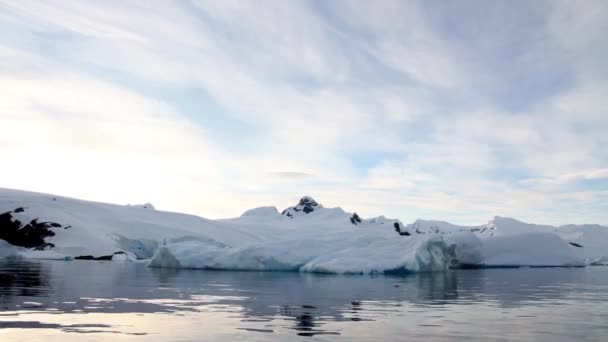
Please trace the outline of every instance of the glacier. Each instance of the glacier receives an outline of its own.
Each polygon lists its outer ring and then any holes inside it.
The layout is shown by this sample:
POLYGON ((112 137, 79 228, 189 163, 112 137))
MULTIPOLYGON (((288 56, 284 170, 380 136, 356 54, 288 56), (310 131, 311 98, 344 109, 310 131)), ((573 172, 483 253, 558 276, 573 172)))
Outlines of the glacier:
POLYGON ((327 208, 306 195, 297 204, 282 211, 270 205, 252 209, 235 218, 212 220, 196 216, 159 210, 149 203, 141 205, 117 205, 87 201, 52 195, 0 188, 0 258, 54 259, 63 260, 97 260, 131 262, 136 261, 147 262, 149 267, 257 271, 285 271, 350 274, 402 274, 414 272, 440 272, 452 268, 489 267, 513 267, 580 266, 605 264, 608 259, 608 227, 596 225, 570 225, 558 227, 529 224, 511 218, 495 217, 486 224, 475 226, 461 226, 441 221, 419 220, 405 226, 400 220, 380 217, 366 219, 338 208, 327 208))

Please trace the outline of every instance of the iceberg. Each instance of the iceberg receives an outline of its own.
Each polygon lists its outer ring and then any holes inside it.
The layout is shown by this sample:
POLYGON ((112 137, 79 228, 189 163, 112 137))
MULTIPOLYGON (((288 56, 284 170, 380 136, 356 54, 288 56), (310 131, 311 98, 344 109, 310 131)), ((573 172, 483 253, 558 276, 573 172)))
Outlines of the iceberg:
POLYGON ((264 271, 291 271, 315 273, 359 274, 406 273, 432 271, 445 271, 449 266, 453 256, 446 242, 439 237, 430 237, 418 236, 407 239, 373 235, 359 232, 345 238, 337 234, 306 239, 296 238, 289 238, 276 241, 255 244, 241 248, 219 247, 200 242, 189 241, 170 244, 161 247, 147 265, 154 267, 185 268, 199 269, 264 271))

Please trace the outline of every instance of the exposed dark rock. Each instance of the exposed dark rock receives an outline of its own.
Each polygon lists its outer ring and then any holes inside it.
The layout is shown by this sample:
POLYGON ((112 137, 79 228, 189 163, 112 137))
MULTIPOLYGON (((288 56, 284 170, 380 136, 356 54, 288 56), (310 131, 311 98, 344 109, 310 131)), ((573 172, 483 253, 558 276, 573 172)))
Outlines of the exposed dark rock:
POLYGON ((584 247, 583 246, 577 243, 571 242, 569 242, 570 245, 580 248, 584 247))
POLYGON ((351 223, 355 225, 362 222, 362 220, 358 215, 357 213, 354 213, 350 219, 351 223))
POLYGON ((299 205, 304 206, 311 206, 313 207, 318 205, 318 203, 312 198, 308 196, 305 196, 301 198, 299 202, 299 205))
POLYGON ((394 225, 395 230, 399 235, 404 236, 410 236, 411 234, 407 231, 403 231, 401 230, 401 226, 399 222, 394 222, 393 227, 394 225))
POLYGON ((286 209, 281 214, 289 217, 293 219, 294 214, 302 212, 305 214, 308 214, 312 212, 317 208, 322 206, 315 201, 315 200, 308 196, 302 197, 297 205, 286 209))
POLYGON ((91 255, 85 255, 83 256, 77 256, 73 259, 78 260, 95 260, 95 257, 91 255))
POLYGON ((61 228, 61 224, 50 222, 38 222, 38 218, 33 220, 24 226, 19 220, 13 218, 13 214, 17 213, 21 213, 26 210, 22 207, 21 207, 14 210, 0 214, 0 238, 15 246, 30 248, 43 249, 55 247, 52 243, 48 243, 44 240, 55 235, 51 228, 61 228))
POLYGON ((111 261, 113 257, 113 255, 126 254, 126 252, 122 251, 118 251, 116 252, 115 252, 111 255, 105 255, 97 257, 90 255, 77 256, 73 259, 78 260, 87 260, 106 261, 111 261))

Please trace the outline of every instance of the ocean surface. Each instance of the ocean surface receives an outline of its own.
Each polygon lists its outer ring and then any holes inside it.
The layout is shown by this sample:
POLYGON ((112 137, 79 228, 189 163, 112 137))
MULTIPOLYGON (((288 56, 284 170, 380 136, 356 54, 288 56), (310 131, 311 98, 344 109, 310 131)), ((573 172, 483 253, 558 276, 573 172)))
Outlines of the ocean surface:
POLYGON ((608 267, 570 268, 535 268, 460 270, 434 274, 419 274, 399 277, 383 276, 344 276, 270 272, 243 272, 149 269, 144 264, 88 261, 20 261, 0 260, 0 341, 86 341, 115 340, 138 341, 469 341, 608 341, 608 267))

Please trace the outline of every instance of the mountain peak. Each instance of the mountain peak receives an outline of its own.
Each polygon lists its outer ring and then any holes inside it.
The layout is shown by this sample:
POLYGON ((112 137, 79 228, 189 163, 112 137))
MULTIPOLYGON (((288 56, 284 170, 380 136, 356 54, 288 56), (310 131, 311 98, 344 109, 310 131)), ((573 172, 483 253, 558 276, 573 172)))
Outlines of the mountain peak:
POLYGON ((296 206, 290 207, 284 210, 281 214, 291 218, 297 215, 308 214, 314 211, 319 208, 323 208, 323 206, 317 202, 310 196, 303 196, 299 201, 299 202, 296 206))

